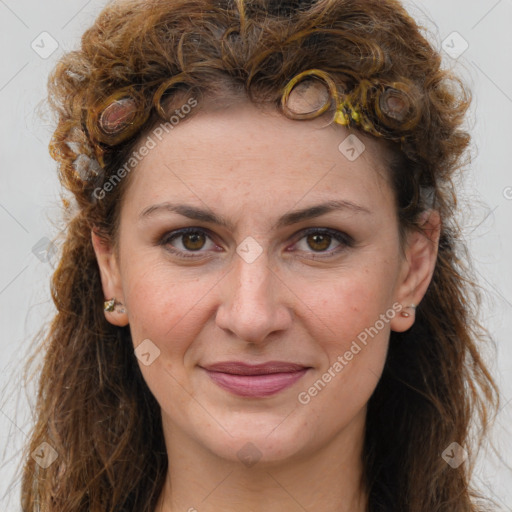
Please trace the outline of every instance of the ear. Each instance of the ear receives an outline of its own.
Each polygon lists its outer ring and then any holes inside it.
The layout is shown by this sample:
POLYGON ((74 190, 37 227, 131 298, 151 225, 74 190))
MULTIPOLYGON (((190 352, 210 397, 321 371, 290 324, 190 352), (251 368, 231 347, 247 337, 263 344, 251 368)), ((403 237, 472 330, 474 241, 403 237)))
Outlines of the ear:
POLYGON ((419 304, 423 298, 431 281, 437 260, 439 241, 441 229, 441 221, 439 213, 434 210, 429 210, 421 216, 420 225, 422 232, 413 231, 409 233, 405 249, 405 255, 395 296, 395 300, 402 305, 403 309, 390 323, 391 330, 398 332, 407 331, 415 322, 415 310, 409 306, 419 304))
POLYGON ((119 269, 118 259, 115 252, 112 247, 103 240, 100 237, 94 230, 91 230, 91 236, 92 242, 99 268, 103 291, 106 301, 115 298, 115 309, 111 312, 105 311, 105 317, 111 324, 122 327, 128 325, 128 316, 126 312, 122 284, 121 275, 119 269))

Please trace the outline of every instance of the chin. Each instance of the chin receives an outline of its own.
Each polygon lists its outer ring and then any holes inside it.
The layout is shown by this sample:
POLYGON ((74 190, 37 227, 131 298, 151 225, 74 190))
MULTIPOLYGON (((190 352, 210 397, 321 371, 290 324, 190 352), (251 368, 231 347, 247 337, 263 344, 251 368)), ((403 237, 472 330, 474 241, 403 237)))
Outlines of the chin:
POLYGON ((220 427, 210 430, 208 436, 204 437, 205 429, 200 429, 202 435, 197 440, 218 457, 233 462, 241 462, 248 467, 256 465, 274 465, 280 462, 290 460, 310 450, 315 450, 314 446, 308 446, 308 439, 310 443, 313 436, 307 435, 304 428, 287 420, 283 421, 286 415, 282 415, 277 422, 274 417, 271 421, 264 422, 260 418, 257 422, 252 418, 248 418, 245 425, 234 422, 228 426, 224 425, 227 432, 220 427))

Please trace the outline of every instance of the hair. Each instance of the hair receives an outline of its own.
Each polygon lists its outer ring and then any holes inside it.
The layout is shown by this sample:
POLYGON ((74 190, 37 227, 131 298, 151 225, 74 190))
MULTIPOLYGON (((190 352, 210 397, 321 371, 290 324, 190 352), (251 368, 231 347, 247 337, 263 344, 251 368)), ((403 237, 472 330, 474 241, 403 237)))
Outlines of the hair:
POLYGON ((421 229, 418 218, 434 207, 442 221, 438 255, 432 281, 417 312, 414 327, 403 333, 392 332, 384 371, 368 403, 363 460, 369 512, 471 512, 486 510, 471 482, 474 463, 451 468, 440 455, 454 441, 465 447, 472 462, 499 405, 499 391, 482 358, 483 344, 492 341, 477 319, 481 301, 456 215, 458 207, 454 181, 465 165, 470 138, 463 124, 472 97, 461 79, 442 67, 441 56, 426 39, 421 29, 397 0, 320 0, 316 1, 222 0, 127 0, 108 3, 82 38, 80 48, 61 57, 48 80, 48 101, 58 123, 49 148, 58 165, 59 180, 71 199, 63 198, 66 229, 59 263, 51 279, 51 295, 57 311, 41 345, 45 355, 39 375, 35 422, 24 458, 21 499, 23 512, 152 512, 162 489, 168 465, 159 406, 145 383, 134 354, 129 328, 112 326, 105 318, 99 269, 91 241, 91 229, 115 245, 123 192, 130 181, 128 174, 99 199, 98 190, 125 164, 146 135, 168 118, 173 108, 194 97, 201 109, 206 97, 232 99, 241 95, 255 104, 270 106, 301 123, 326 111, 324 107, 302 116, 289 107, 290 90, 303 79, 323 81, 329 91, 329 106, 352 132, 378 138, 393 153, 389 174, 395 194, 400 234, 421 229), (44 470, 28 455, 47 441, 58 454, 56 461, 44 470))

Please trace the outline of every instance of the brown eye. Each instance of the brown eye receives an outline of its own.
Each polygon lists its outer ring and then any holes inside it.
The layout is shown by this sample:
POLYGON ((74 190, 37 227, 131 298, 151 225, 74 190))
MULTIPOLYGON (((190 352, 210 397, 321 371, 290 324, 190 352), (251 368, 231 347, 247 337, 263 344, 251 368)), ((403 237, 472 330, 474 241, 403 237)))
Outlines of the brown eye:
POLYGON ((204 246, 206 238, 204 234, 199 232, 191 232, 193 233, 188 233, 181 235, 182 239, 183 246, 188 250, 194 251, 200 249, 204 246))
POLYGON ((354 247, 354 239, 345 233, 327 228, 312 228, 302 233, 302 237, 298 239, 294 246, 294 251, 305 254, 304 257, 317 259, 334 257, 348 249, 354 247))
POLYGON ((332 239, 331 235, 323 234, 312 234, 307 237, 307 242, 310 248, 316 251, 324 251, 328 249, 331 243, 332 239))
POLYGON ((217 251, 218 248, 206 230, 195 228, 185 228, 180 230, 175 231, 165 234, 159 241, 159 245, 163 246, 170 252, 181 258, 193 258, 208 257, 210 250, 217 251))

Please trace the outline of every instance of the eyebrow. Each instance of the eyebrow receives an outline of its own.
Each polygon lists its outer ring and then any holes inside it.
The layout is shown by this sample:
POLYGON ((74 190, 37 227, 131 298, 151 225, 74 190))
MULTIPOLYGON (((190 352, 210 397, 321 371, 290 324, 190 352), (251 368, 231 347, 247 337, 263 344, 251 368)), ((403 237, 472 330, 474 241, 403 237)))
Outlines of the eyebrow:
MULTIPOLYGON (((365 207, 346 200, 333 200, 299 210, 296 210, 285 214, 279 218, 273 229, 277 229, 298 223, 307 220, 321 216, 334 211, 340 211, 347 210, 357 213, 362 213, 372 215, 371 211, 365 207)), ((139 215, 139 219, 142 221, 159 212, 173 212, 192 219, 204 222, 220 225, 232 231, 234 230, 233 224, 228 220, 208 210, 199 208, 190 205, 166 202, 146 207, 139 215)))

